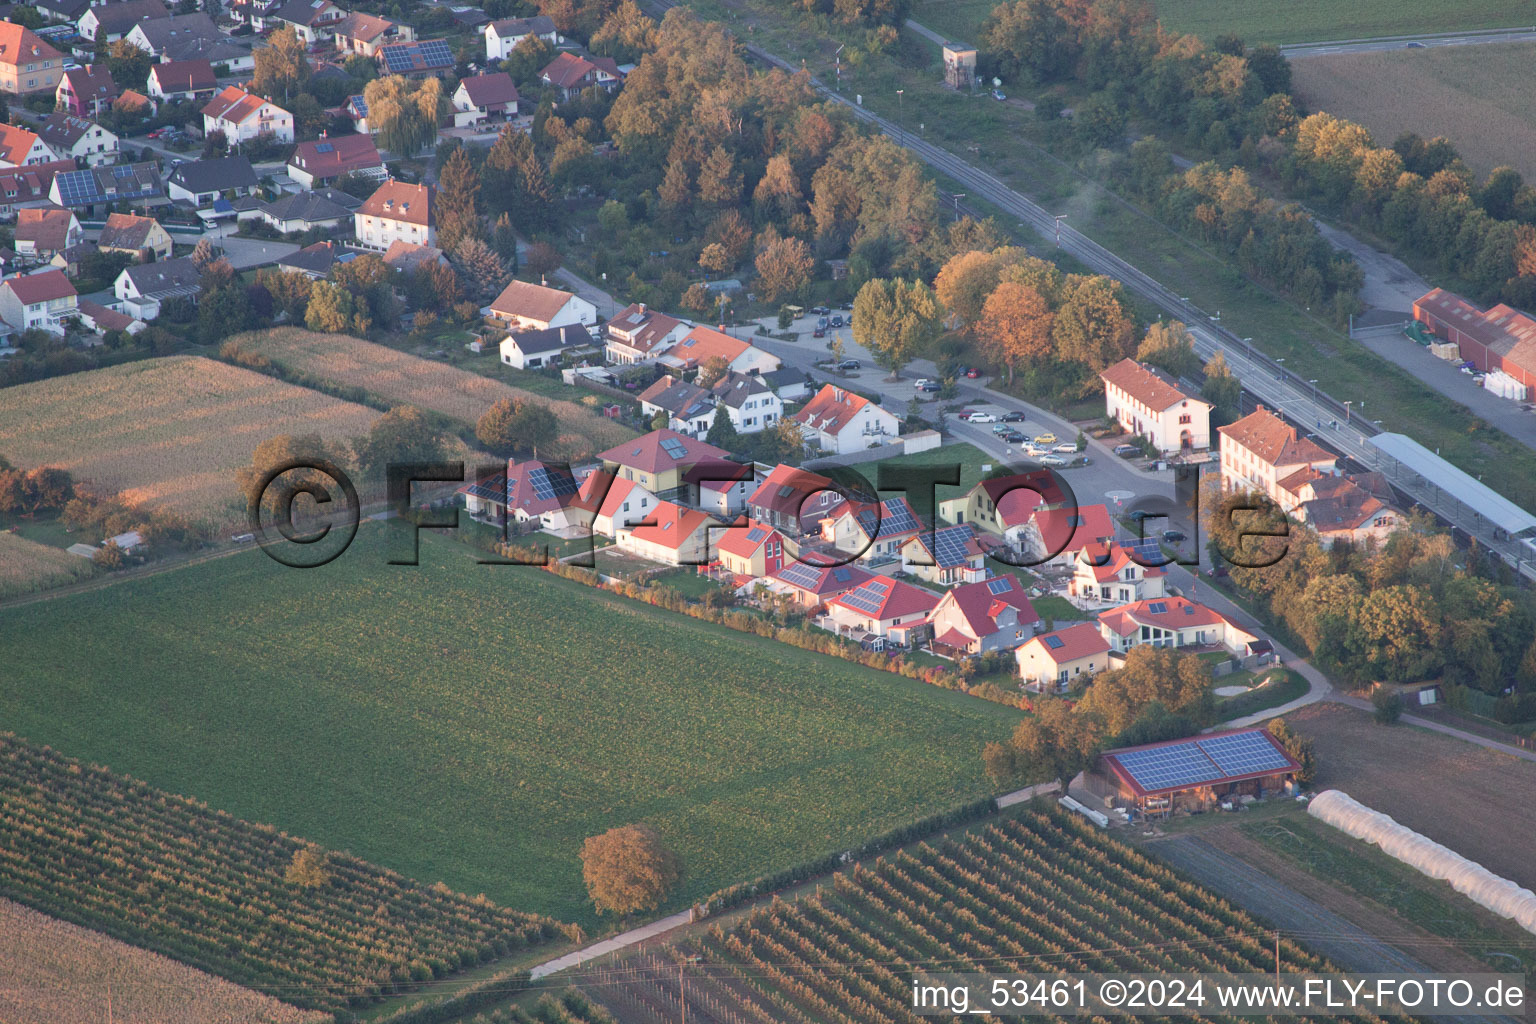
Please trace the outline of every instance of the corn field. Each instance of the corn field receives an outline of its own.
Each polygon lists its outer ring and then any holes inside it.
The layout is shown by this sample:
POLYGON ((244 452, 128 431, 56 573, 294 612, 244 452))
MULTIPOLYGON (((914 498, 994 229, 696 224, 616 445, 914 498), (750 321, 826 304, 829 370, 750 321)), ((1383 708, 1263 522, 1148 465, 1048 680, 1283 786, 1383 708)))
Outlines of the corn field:
POLYGON ((330 852, 317 879, 289 880, 288 871, 305 843, 269 827, 255 825, 130 779, 64 757, 5 734, 0 740, 0 895, 304 1008, 327 1010, 354 1007, 554 938, 574 938, 575 930, 547 918, 498 907, 482 897, 469 898, 438 883, 428 887, 345 854, 330 852))
MULTIPOLYGON (((583 986, 628 1024, 663 1024, 685 1016, 697 1024, 889 1024, 924 1021, 911 1008, 915 972, 1008 975, 1023 973, 1265 973, 1276 966, 1272 934, 1234 907, 1140 853, 1058 813, 1030 813, 935 843, 924 842, 840 874, 813 896, 756 909, 728 930, 717 926, 695 939, 590 972, 583 986)), ((1287 939, 1279 945, 1284 971, 1328 970, 1325 961, 1287 939)))
POLYGON ((106 1019, 111 1006, 111 1019, 122 1024, 301 1024, 329 1019, 324 1013, 300 1010, 169 959, 72 924, 57 920, 7 900, 0 900, 0 1019, 10 1024, 95 1024, 106 1019))
POLYGON ((575 459, 611 448, 635 436, 634 431, 600 415, 580 403, 550 399, 492 379, 346 335, 316 333, 293 328, 276 328, 237 336, 231 339, 243 352, 265 358, 294 379, 315 378, 340 388, 355 388, 393 404, 407 404, 438 413, 472 426, 490 406, 500 399, 527 400, 548 406, 560 423, 560 436, 550 457, 575 459))
POLYGON ((90 576, 93 570, 91 561, 68 553, 62 549, 40 544, 15 534, 0 531, 0 599, 47 589, 90 576))
POLYGON ((0 405, 0 454, 20 467, 54 466, 66 469, 88 490, 105 495, 119 494, 127 504, 178 511, 197 524, 222 524, 243 519, 243 502, 235 479, 236 470, 250 464, 252 453, 259 443, 279 434, 318 434, 333 442, 365 434, 380 413, 248 370, 199 357, 180 356, 147 360, 10 387, 0 405))

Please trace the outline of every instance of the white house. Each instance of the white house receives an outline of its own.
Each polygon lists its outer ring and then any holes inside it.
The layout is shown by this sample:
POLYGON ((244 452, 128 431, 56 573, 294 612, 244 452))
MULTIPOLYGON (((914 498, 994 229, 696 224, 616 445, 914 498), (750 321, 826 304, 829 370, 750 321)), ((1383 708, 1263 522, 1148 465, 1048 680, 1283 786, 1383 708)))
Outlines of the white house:
POLYGON ((434 190, 431 185, 400 182, 391 179, 382 184, 361 206, 355 216, 355 236, 359 244, 370 249, 386 250, 397 241, 435 246, 434 190))
POLYGON ((594 534, 614 539, 619 532, 647 519, 654 513, 660 502, 654 493, 636 481, 619 477, 610 472, 600 470, 590 474, 580 483, 579 496, 582 506, 592 514, 591 529, 594 534))
POLYGON ((698 369, 715 359, 722 360, 729 371, 751 375, 778 370, 782 362, 779 358, 742 340, 708 327, 699 326, 691 329, 674 345, 659 353, 658 361, 664 365, 682 372, 698 369))
POLYGON ((509 335, 499 343, 500 362, 518 369, 538 369, 558 362, 565 356, 592 353, 596 346, 585 327, 569 325, 509 335))
POLYGON ((973 524, 960 524, 940 528, 931 532, 923 531, 902 542, 900 549, 903 571, 927 582, 943 586, 973 582, 985 579, 988 573, 985 564, 986 549, 973 524))
POLYGON ((708 563, 710 525, 717 522, 704 512, 683 507, 668 501, 659 501, 648 519, 617 530, 616 545, 621 549, 648 560, 671 565, 702 565, 708 563))
POLYGON ((944 594, 929 616, 934 644, 962 654, 976 654, 1016 648, 1034 636, 1041 622, 1018 579, 1011 574, 958 585, 944 594))
POLYGON ((114 162, 118 158, 119 140, 115 134, 93 121, 67 113, 54 113, 40 125, 39 138, 60 159, 74 159, 79 166, 95 166, 114 162))
POLYGON ((490 22, 484 27, 487 63, 496 63, 506 59, 519 42, 531 35, 538 36, 552 47, 558 46, 561 40, 553 20, 549 16, 539 15, 535 17, 503 19, 490 22))
POLYGON ((32 207, 18 210, 13 235, 14 249, 19 256, 47 257, 78 244, 84 239, 84 230, 73 211, 55 207, 32 207))
POLYGON ((519 93, 510 76, 504 71, 463 78, 452 97, 455 127, 468 127, 505 122, 518 115, 519 93))
POLYGON ((459 493, 464 495, 466 509, 474 516, 500 524, 509 518, 520 524, 536 523, 538 529, 554 532, 587 527, 592 517, 580 501, 577 481, 568 467, 553 465, 534 459, 521 462, 509 460, 504 471, 460 488, 459 493))
POLYGON ((692 329, 693 324, 647 308, 646 304, 637 302, 613 316, 606 325, 605 357, 610 364, 633 365, 654 361, 658 356, 682 340, 692 329))
POLYGON ((0 167, 17 167, 41 164, 60 159, 59 155, 55 154, 39 135, 26 129, 7 124, 0 124, 0 167))
POLYGON ((204 133, 222 132, 230 144, 248 142, 265 133, 270 133, 277 142, 291 143, 295 140, 293 115, 271 102, 231 84, 221 90, 202 109, 204 133))
POLYGON ((899 559, 902 546, 922 532, 923 526, 905 496, 884 499, 880 504, 845 501, 835 507, 821 522, 821 536, 840 551, 853 555, 860 561, 874 564, 899 559))
POLYGON ((682 434, 703 438, 713 424, 717 411, 714 399, 708 390, 670 375, 664 375, 649 386, 638 396, 643 416, 653 418, 662 412, 668 415, 668 427, 682 434))
POLYGON ((833 454, 851 454, 895 439, 900 433, 900 420, 894 415, 859 395, 833 384, 826 384, 793 418, 801 425, 806 442, 833 454))
POLYGON ((827 612, 838 633, 863 641, 866 637, 877 637, 896 643, 907 643, 917 638, 929 615, 939 603, 940 594, 878 574, 855 588, 827 601, 827 612))
POLYGON ((149 321, 158 317, 163 302, 172 298, 195 299, 200 290, 201 273, 189 257, 179 257, 153 263, 132 265, 122 270, 114 283, 114 294, 127 313, 138 319, 149 321))
POLYGON ((1319 476, 1301 485, 1297 492, 1300 503, 1294 514, 1316 532, 1325 548, 1343 540, 1357 545, 1369 542, 1383 544, 1393 532, 1404 525, 1403 517, 1393 505, 1391 487, 1380 473, 1364 473, 1359 475, 1319 476))
POLYGON ((554 327, 596 324, 597 312, 593 303, 575 294, 541 285, 515 281, 510 282, 490 305, 490 315, 512 332, 542 330, 554 327))
POLYGON ((1165 596, 1130 603, 1105 610, 1098 617, 1099 631, 1112 649, 1122 653, 1142 644, 1164 647, 1219 647, 1239 655, 1246 655, 1248 645, 1256 641, 1257 637, 1243 630, 1216 611, 1180 596, 1165 596))
POLYGON ((36 328, 56 334, 65 334, 65 321, 77 315, 78 297, 75 288, 61 270, 49 269, 35 274, 19 276, 0 281, 0 319, 13 328, 23 330, 36 328))
POLYGON ((1295 429, 1261 405, 1252 413, 1236 422, 1219 428, 1221 480, 1224 489, 1254 491, 1266 495, 1288 514, 1301 503, 1300 489, 1303 485, 1324 475, 1336 473, 1336 458, 1307 437, 1300 437, 1295 429))
POLYGON ((724 375, 710 387, 710 393, 720 409, 724 410, 739 434, 756 433, 776 426, 783 417, 783 402, 777 393, 757 374, 731 372, 724 375))
POLYGON ((1165 595, 1166 568, 1158 566, 1144 566, 1133 560, 1129 551, 1120 545, 1112 542, 1105 545, 1095 545, 1082 552, 1074 562, 1074 574, 1068 584, 1068 597, 1077 606, 1089 609, 1132 603, 1165 595))
POLYGON ((1058 692, 1067 688, 1074 679, 1095 674, 1109 667, 1110 646, 1092 622, 1082 622, 1030 638, 1015 651, 1021 679, 1033 689, 1058 692))
POLYGON ((1166 453, 1210 448, 1211 440, 1209 418, 1212 405, 1186 393, 1165 375, 1130 358, 1126 358, 1104 370, 1100 375, 1104 382, 1107 415, 1118 422, 1125 431, 1150 441, 1159 451, 1166 453))

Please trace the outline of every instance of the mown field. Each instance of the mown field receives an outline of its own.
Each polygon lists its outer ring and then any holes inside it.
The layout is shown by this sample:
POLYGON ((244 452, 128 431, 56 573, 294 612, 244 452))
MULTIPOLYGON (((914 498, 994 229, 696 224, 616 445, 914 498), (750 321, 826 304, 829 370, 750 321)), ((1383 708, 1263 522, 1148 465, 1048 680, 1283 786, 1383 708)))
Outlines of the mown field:
POLYGON ((985 742, 1006 737, 1020 715, 1013 709, 639 605, 527 567, 479 566, 464 546, 426 534, 419 568, 388 566, 374 527, 343 557, 321 569, 288 570, 255 550, 6 613, 4 629, 29 641, 10 646, 0 688, 8 729, 71 754, 422 879, 564 920, 593 924, 577 856, 581 840, 617 824, 646 820, 681 851, 686 878, 670 905, 676 908, 725 886, 835 850, 986 793, 979 755, 985 742))
POLYGON ((1196 34, 1208 40, 1225 33, 1235 33, 1249 42, 1290 43, 1398 35, 1461 32, 1489 28, 1529 26, 1534 22, 1529 7, 1503 0, 1288 0, 1282 4, 1263 0, 1153 0, 1158 18, 1170 30, 1196 34))
POLYGON ((367 432, 379 412, 203 357, 180 356, 148 360, 6 388, 0 404, 0 453, 20 467, 55 466, 71 471, 77 481, 101 492, 118 493, 131 504, 176 511, 199 523, 218 525, 243 517, 243 505, 235 479, 236 469, 249 464, 253 449, 274 435, 314 433, 337 443, 367 432))
POLYGON ((1480 177, 1499 165, 1511 165, 1528 179, 1536 177, 1536 119, 1529 99, 1536 86, 1536 45, 1522 42, 1367 53, 1312 56, 1292 60, 1294 92, 1309 109, 1326 111, 1364 125, 1380 145, 1389 145, 1401 132, 1414 131, 1426 138, 1446 136, 1480 177))
POLYGON ((310 377, 344 388, 358 388, 391 404, 411 404, 471 425, 495 402, 503 398, 531 400, 549 407, 560 420, 561 434, 552 456, 574 458, 601 451, 634 437, 635 432, 580 403, 556 400, 473 373, 345 335, 329 335, 292 328, 276 328, 237 336, 231 340, 244 351, 262 356, 300 379, 310 377))
POLYGON ((62 549, 42 544, 8 532, 0 532, 0 599, 30 593, 88 577, 93 573, 91 561, 68 553, 62 549))
POLYGON ((51 918, 8 900, 0 899, 0 997, 0 1019, 10 1024, 95 1024, 106 1019, 109 986, 113 1020, 125 1024, 292 1024, 330 1019, 324 1013, 303 1011, 159 955, 126 944, 93 931, 51 918))

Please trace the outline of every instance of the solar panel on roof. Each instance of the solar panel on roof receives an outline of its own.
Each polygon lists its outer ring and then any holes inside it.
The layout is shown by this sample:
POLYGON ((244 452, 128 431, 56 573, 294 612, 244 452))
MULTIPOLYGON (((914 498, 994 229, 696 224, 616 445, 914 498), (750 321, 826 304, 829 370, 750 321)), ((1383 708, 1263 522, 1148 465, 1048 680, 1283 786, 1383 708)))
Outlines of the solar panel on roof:
POLYGON ((1194 741, 1147 749, 1128 751, 1113 756, 1142 788, 1149 791, 1197 785, 1222 778, 1224 774, 1199 747, 1194 741))
POLYGON ((883 595, 889 591, 890 587, 888 583, 881 581, 873 581, 867 584, 868 589, 876 593, 883 595))
POLYGON ((968 555, 967 546, 973 535, 967 526, 954 526, 937 531, 934 535, 935 559, 939 567, 952 567, 963 563, 968 555))
POLYGON ((845 567, 838 567, 833 572, 833 578, 839 582, 848 582, 851 578, 851 572, 845 567))
POLYGON ((1157 614, 1165 612, 1167 609, 1167 603, 1158 601, 1160 602, 1153 602, 1148 605, 1148 610, 1150 613, 1157 614))
POLYGON ((809 589, 815 588, 820 578, 820 571, 815 567, 802 562, 795 562, 778 572, 780 578, 792 584, 809 589))
POLYGON ((674 460, 679 459, 687 454, 687 447, 681 440, 674 438, 667 438, 660 441, 660 446, 666 454, 674 460))
POLYGON ((1248 732, 1198 740, 1199 747, 1229 777, 1285 768, 1290 764, 1288 760, 1262 733, 1248 732))
POLYGON ((749 530, 746 537, 747 543, 756 543, 762 540, 766 534, 766 530, 760 527, 756 527, 749 530))
POLYGON ((334 145, 327 142, 321 142, 316 147, 316 153, 327 153, 334 152, 334 145))
MULTIPOLYGON (((921 527, 906 502, 901 499, 889 499, 881 503, 881 513, 879 526, 875 534, 876 540, 899 534, 918 531, 921 527)), ((864 521, 867 532, 875 514, 871 510, 861 514, 860 518, 864 521)))
POLYGON ((998 577, 987 581, 989 592, 994 595, 998 595, 1006 593, 1010 593, 1014 591, 1014 584, 1011 577, 998 577))
POLYGON ((1045 645, 1052 649, 1059 649, 1064 647, 1064 642, 1059 636, 1049 635, 1044 638, 1045 645))
POLYGON ((551 472, 547 467, 537 467, 529 472, 528 481, 534 491, 535 497, 541 500, 548 500, 576 493, 578 488, 575 479, 568 473, 551 472))
POLYGON ((1145 565, 1159 565, 1164 564, 1168 561, 1162 552, 1155 538, 1138 538, 1126 544, 1127 549, 1137 561, 1145 565))
POLYGON ((841 599, 844 603, 859 610, 878 615, 887 588, 884 583, 871 582, 844 595, 841 599))

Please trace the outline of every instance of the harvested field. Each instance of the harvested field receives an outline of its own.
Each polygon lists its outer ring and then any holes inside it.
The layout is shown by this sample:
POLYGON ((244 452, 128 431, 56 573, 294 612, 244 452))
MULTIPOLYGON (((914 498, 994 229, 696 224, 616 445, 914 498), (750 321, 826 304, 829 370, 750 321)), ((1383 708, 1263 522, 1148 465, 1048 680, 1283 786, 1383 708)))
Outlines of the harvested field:
POLYGON ((6 981, 0 988, 0 1019, 10 1024, 92 1024, 107 1019, 108 984, 111 988, 112 1020, 128 1024, 280 1024, 328 1019, 327 1014, 303 1011, 182 964, 78 926, 55 919, 0 898, 0 974, 6 981))
POLYGON ((0 598, 11 597, 57 586, 92 575, 91 562, 58 548, 47 546, 8 532, 0 532, 0 598))
POLYGON ((295 328, 277 328, 240 335, 232 339, 245 352, 263 356, 296 379, 310 378, 344 388, 358 388, 389 403, 409 404, 473 425, 485 410, 502 398, 533 401, 548 406, 560 420, 561 433, 553 457, 577 458, 610 448, 635 436, 635 432, 578 402, 554 400, 485 377, 345 335, 316 333, 295 328))
POLYGON ((1318 765, 1316 789, 1336 788, 1524 887, 1536 887, 1536 862, 1529 856, 1533 833, 1526 809, 1536 804, 1536 764, 1442 735, 1404 725, 1385 727, 1374 725, 1370 713, 1334 703, 1319 703, 1302 709, 1287 718, 1301 734, 1315 740, 1318 765))
POLYGON ((1467 163, 1480 177, 1499 165, 1511 165, 1529 180, 1536 179, 1536 119, 1529 98, 1536 85, 1536 45, 1524 42, 1300 57, 1292 61, 1295 93, 1308 109, 1325 111, 1365 125, 1379 145, 1389 145, 1402 132, 1413 131, 1427 139, 1441 135, 1453 142, 1467 163))
POLYGON ((365 433, 380 413, 248 370, 200 357, 185 356, 148 360, 6 388, 0 407, 0 453, 22 467, 55 466, 70 470, 76 480, 101 493, 119 493, 130 504, 177 511, 198 522, 217 527, 244 515, 235 478, 236 470, 248 464, 256 445, 275 435, 314 433, 337 443, 365 433))

